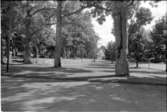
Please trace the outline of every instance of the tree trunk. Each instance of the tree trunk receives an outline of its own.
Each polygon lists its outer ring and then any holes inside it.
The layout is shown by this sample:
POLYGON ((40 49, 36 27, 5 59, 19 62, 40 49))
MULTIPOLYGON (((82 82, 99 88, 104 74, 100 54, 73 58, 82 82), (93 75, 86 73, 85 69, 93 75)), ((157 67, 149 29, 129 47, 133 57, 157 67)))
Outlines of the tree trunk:
POLYGON ((25 41, 24 45, 25 43, 24 50, 24 64, 31 64, 32 63, 31 60, 31 53, 30 40, 30 36, 29 29, 28 28, 30 27, 27 27, 26 38, 25 37, 25 41))
POLYGON ((24 64, 31 64, 32 63, 31 60, 31 53, 30 40, 30 34, 27 28, 26 36, 25 41, 24 45, 25 43, 24 50, 24 64))
POLYGON ((37 64, 38 63, 39 53, 38 46, 35 46, 36 52, 36 59, 35 63, 37 64))
POLYGON ((57 17, 56 32, 56 45, 54 57, 54 67, 56 68, 61 67, 61 54, 62 50, 61 52, 62 48, 62 40, 61 36, 62 26, 62 1, 56 1, 58 2, 57 13, 57 17))
POLYGON ((10 34, 11 32, 9 30, 9 35, 7 37, 7 43, 6 41, 7 45, 7 50, 6 48, 7 52, 7 64, 6 69, 7 73, 9 70, 9 66, 10 54, 10 34))
POLYGON ((165 70, 167 73, 167 42, 165 45, 166 47, 165 52, 165 56, 166 66, 166 70, 165 70))
POLYGON ((140 67, 139 66, 139 63, 137 59, 136 61, 136 68, 140 67))
MULTIPOLYGON (((31 55, 30 42, 28 42, 25 44, 24 51, 24 64, 31 64, 32 63, 31 60, 31 55)), ((27 40, 27 39, 26 38, 26 40, 27 40)))
POLYGON ((8 72, 9 71, 9 67, 10 57, 10 41, 11 35, 12 25, 11 27, 12 20, 10 18, 9 23, 9 29, 8 34, 6 38, 7 39, 6 42, 7 47, 6 45, 7 49, 6 50, 8 51, 6 52, 7 54, 7 62, 6 71, 8 72))
POLYGON ((121 6, 120 11, 117 16, 114 17, 114 25, 115 29, 116 43, 116 48, 117 46, 116 53, 116 62, 115 69, 116 75, 125 76, 129 76, 129 67, 127 59, 128 49, 128 44, 127 29, 127 19, 126 10, 123 6, 122 8, 121 6))
POLYGON ((16 56, 16 48, 13 48, 13 57, 15 60, 16 56))
MULTIPOLYGON (((26 36, 25 41, 24 45, 25 43, 24 50, 24 64, 31 64, 32 63, 31 60, 31 49, 30 44, 31 38, 30 29, 31 19, 30 12, 31 11, 27 10, 27 16, 25 20, 25 24, 26 30, 25 34, 26 36)), ((28 5, 28 2, 27 3, 28 5)))

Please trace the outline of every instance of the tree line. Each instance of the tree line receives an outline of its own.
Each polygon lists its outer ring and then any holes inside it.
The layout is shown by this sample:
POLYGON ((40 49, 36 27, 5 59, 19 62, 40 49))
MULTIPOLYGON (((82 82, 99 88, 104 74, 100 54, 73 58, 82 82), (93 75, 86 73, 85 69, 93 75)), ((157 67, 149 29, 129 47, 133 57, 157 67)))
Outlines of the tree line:
MULTIPOLYGON (((47 41, 49 45, 50 43, 49 49, 53 51, 54 63, 54 67, 61 67, 61 57, 63 53, 68 56, 71 56, 72 54, 79 55, 83 58, 91 52, 94 53, 96 48, 96 43, 98 38, 92 29, 89 20, 87 20, 91 18, 86 19, 88 14, 88 16, 97 17, 97 21, 101 24, 105 21, 105 17, 108 15, 112 15, 114 22, 114 28, 113 32, 116 38, 115 48, 116 54, 116 62, 115 67, 116 65, 115 71, 117 75, 129 76, 129 70, 127 58, 128 56, 128 31, 129 27, 127 24, 129 19, 131 19, 134 14, 139 7, 141 1, 136 1, 132 0, 128 1, 102 1, 98 0, 92 1, 81 0, 71 1, 66 0, 62 1, 13 1, 12 2, 2 1, 2 20, 4 24, 2 24, 2 37, 4 37, 4 41, 6 38, 6 46, 7 52, 10 48, 10 43, 15 31, 17 36, 18 35, 22 37, 22 41, 24 50, 24 63, 31 63, 31 57, 32 49, 31 51, 32 45, 36 55, 42 51, 38 48, 40 45, 44 47, 43 42, 47 41), (85 13, 84 9, 89 9, 89 13, 85 13), (54 32, 52 26, 55 25, 56 32, 54 32), (91 49, 93 49, 92 52, 89 48, 85 48, 85 46, 90 46, 91 49), (63 40, 68 41, 65 47, 63 46, 66 41, 63 40)), ((9 52, 7 53, 7 57, 9 57, 9 52)), ((138 26, 138 22, 136 25, 138 26)))
POLYGON ((95 33, 92 26, 91 21, 91 16, 88 11, 83 12, 79 13, 75 12, 77 7, 79 6, 77 2, 68 1, 64 2, 63 11, 61 15, 66 17, 61 18, 61 35, 59 40, 57 35, 59 31, 53 31, 60 29, 57 15, 62 11, 58 11, 58 5, 59 1, 55 2, 45 1, 2 1, 2 39, 1 37, 2 45, 2 57, 7 55, 7 43, 11 47, 9 48, 12 52, 13 56, 19 55, 19 51, 23 53, 24 63, 31 63, 31 57, 45 57, 54 58, 55 55, 60 53, 54 53, 59 50, 56 48, 61 48, 60 55, 67 58, 76 57, 86 57, 90 58, 95 56, 94 52, 97 48, 97 41, 99 38, 95 33), (6 41, 9 37, 11 41, 6 41), (74 12, 74 14, 71 13, 74 12))
MULTIPOLYGON (((167 39, 165 35, 164 34, 164 26, 166 23, 166 16, 164 16, 158 20, 156 22, 151 31, 145 31, 145 29, 143 27, 151 22, 153 18, 151 12, 148 8, 145 8, 141 7, 136 13, 134 17, 131 21, 129 25, 128 34, 129 40, 129 47, 128 45, 129 50, 128 57, 129 61, 135 62, 136 64, 136 68, 140 67, 139 66, 139 62, 151 62, 153 63, 166 62, 166 47, 167 39)), ((106 48, 105 49, 105 59, 113 61, 115 61, 115 42, 109 42, 106 48)))

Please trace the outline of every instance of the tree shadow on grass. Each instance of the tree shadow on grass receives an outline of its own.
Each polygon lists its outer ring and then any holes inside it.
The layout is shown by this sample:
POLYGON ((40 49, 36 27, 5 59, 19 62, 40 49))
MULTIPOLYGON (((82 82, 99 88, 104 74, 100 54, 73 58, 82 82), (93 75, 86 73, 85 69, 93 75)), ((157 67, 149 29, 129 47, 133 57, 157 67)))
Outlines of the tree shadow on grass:
POLYGON ((115 77, 113 80, 112 78, 108 79, 101 79, 99 78, 98 80, 98 78, 94 80, 91 80, 91 82, 95 82, 108 83, 113 83, 128 84, 142 85, 146 85, 159 86, 167 86, 167 79, 163 77, 153 76, 155 77, 142 77, 132 76, 125 78, 122 79, 115 75, 115 77))
MULTIPOLYGON (((107 78, 116 77, 114 76, 110 75, 100 76, 88 76, 76 77, 78 76, 74 77, 66 77, 66 75, 62 74, 57 75, 59 76, 54 76, 53 73, 52 73, 48 75, 32 74, 32 72, 30 76, 29 74, 23 75, 19 75, 5 74, 6 75, 2 74, 2 76, 6 76, 14 78, 23 78, 34 79, 34 81, 50 82, 66 82, 81 81, 88 81, 89 79, 102 78, 107 78)), ((68 75, 70 75, 69 73, 68 75)), ((117 77, 119 76, 115 76, 117 77)))
POLYGON ((40 79, 38 80, 58 81, 65 81, 63 80, 67 81, 80 80, 86 80, 86 78, 75 78, 75 77, 71 79, 68 79, 68 76, 75 74, 75 73, 80 74, 84 73, 88 73, 88 74, 92 72, 91 70, 88 70, 76 68, 61 68, 45 67, 29 66, 14 66, 10 67, 10 72, 7 73, 3 72, 2 71, 2 76, 9 76, 15 78, 27 78, 31 79, 32 78, 37 80, 40 79))
POLYGON ((115 69, 115 67, 113 66, 88 66, 88 68, 89 68, 102 69, 115 69))
POLYGON ((78 82, 70 83, 72 84, 66 83, 45 83, 41 82, 33 83, 28 83, 22 82, 23 84, 19 86, 23 88, 21 89, 26 89, 28 91, 17 91, 21 88, 16 88, 12 90, 16 94, 12 94, 8 96, 2 97, 4 98, 2 104, 2 110, 7 111, 12 111, 16 110, 23 111, 22 109, 25 109, 30 111, 30 109, 34 109, 37 111, 49 111, 47 110, 54 111, 62 110, 73 111, 109 111, 113 110, 114 111, 134 111, 141 108, 146 110, 151 109, 155 110, 155 109, 159 110, 160 108, 162 111, 162 105, 165 109, 165 105, 160 104, 161 99, 162 99, 164 104, 165 102, 165 97, 159 97, 154 99, 155 95, 157 96, 163 92, 160 87, 142 87, 142 88, 135 85, 115 84, 107 84, 87 83, 79 84, 78 82), (155 101, 156 101, 154 104, 146 106, 148 107, 146 108, 142 105, 144 104, 150 104, 144 99, 155 101), (157 105, 158 109, 155 106, 157 105), (151 94, 155 94, 154 96, 151 94), (137 100, 137 105, 136 103, 137 100))
POLYGON ((166 80, 167 82, 166 78, 158 77, 152 77, 154 78, 146 77, 141 77, 143 78, 139 77, 131 76, 133 77, 131 77, 126 80, 119 80, 118 83, 125 83, 130 84, 145 85, 160 86, 167 86, 167 83, 166 80))
POLYGON ((130 70, 131 73, 139 73, 152 74, 160 74, 158 75, 162 74, 165 74, 165 71, 143 71, 145 70, 140 71, 134 70, 130 70))
MULTIPOLYGON (((166 79, 161 77, 146 77, 142 76, 138 77, 134 76, 131 76, 125 80, 119 79, 116 80, 111 78, 116 78, 121 76, 113 75, 94 76, 91 75, 92 72, 94 71, 82 69, 76 68, 58 68, 48 67, 30 66, 12 66, 10 69, 11 72, 7 74, 2 73, 2 76, 8 76, 16 78, 22 78, 35 79, 35 81, 42 81, 51 82, 49 81, 57 82, 61 82, 66 81, 64 82, 77 81, 89 81, 93 79, 95 79, 94 81, 104 82, 119 83, 140 84, 139 85, 143 84, 146 85, 165 85, 167 84, 163 82, 165 81, 166 83, 166 79), (72 75, 75 73, 90 73, 90 75, 91 76, 84 76, 68 77, 66 76, 72 75), (107 78, 110 80, 103 80, 103 78, 107 78), (19 72, 22 72, 20 75, 19 72), (13 74, 14 73, 16 74, 13 74)), ((95 64, 91 64, 88 66, 90 69, 91 65, 92 67, 103 68, 110 67, 111 70, 104 70, 101 72, 109 72, 111 73, 115 71, 114 69, 111 69, 111 65, 112 67, 114 66, 113 64, 109 64, 101 63, 100 64, 96 63, 95 64)), ((131 73, 138 73, 145 74, 143 73, 150 74, 161 74, 165 72, 161 71, 145 71, 141 69, 139 70, 133 70, 132 68, 131 73)), ((123 77, 122 75, 121 77, 123 77)))
MULTIPOLYGON (((141 68, 129 67, 130 71, 130 73, 135 73, 148 74, 153 74, 164 75, 167 73, 165 71, 156 69, 149 69, 141 68)), ((115 66, 114 68, 113 66, 109 68, 112 70, 104 70, 101 72, 111 72, 109 73, 115 72, 115 66)), ((106 68, 105 66, 104 68, 106 68)), ((98 67, 97 66, 97 68, 98 68, 98 67)), ((100 68, 100 67, 99 66, 99 68, 100 68)))
POLYGON ((67 77, 62 75, 64 74, 60 74, 60 76, 53 76, 52 74, 50 75, 45 76, 39 75, 35 75, 36 74, 32 75, 4 75, 7 76, 15 78, 23 78, 30 79, 30 82, 66 82, 83 81, 95 82, 106 83, 118 83, 127 84, 144 85, 161 86, 167 86, 167 82, 166 78, 156 76, 154 77, 142 77, 132 76, 128 77, 113 75, 97 76, 92 76, 76 77, 67 77), (34 80, 31 80, 32 79, 34 80))
POLYGON ((10 73, 16 73, 20 72, 29 71, 38 73, 39 71, 39 73, 44 72, 44 73, 47 72, 55 72, 55 73, 57 72, 70 73, 68 74, 73 73, 89 73, 93 71, 89 70, 88 70, 76 68, 65 68, 63 67, 61 68, 47 67, 31 66, 11 66, 9 70, 10 73))
MULTIPOLYGON (((137 71, 133 70, 130 70, 130 76, 125 79, 121 80, 123 79, 114 80, 110 79, 112 80, 108 79, 110 80, 96 80, 98 81, 106 83, 111 83, 109 82, 116 83, 132 84, 143 85, 147 85, 162 86, 167 86, 167 79, 165 71, 148 71, 140 70, 142 71, 137 70, 139 71, 135 70, 137 71)), ((116 71, 114 70, 103 70, 103 72, 109 72, 111 73, 116 71)), ((115 77, 117 77, 116 74, 115 77)))
MULTIPOLYGON (((137 70, 130 70, 130 73, 135 73, 148 74, 152 74, 165 75, 165 71, 149 71, 139 70, 141 71, 137 70)), ((114 68, 113 70, 103 70, 103 72, 111 72, 109 73, 115 72, 114 68)))
POLYGON ((98 64, 100 63, 96 64, 98 63, 92 63, 94 64, 90 64, 86 67, 89 68, 94 68, 107 69, 115 69, 115 65, 110 63, 102 63, 98 64))
POLYGON ((112 70, 104 70, 101 72, 107 72, 111 73, 115 72, 115 69, 110 69, 112 70))

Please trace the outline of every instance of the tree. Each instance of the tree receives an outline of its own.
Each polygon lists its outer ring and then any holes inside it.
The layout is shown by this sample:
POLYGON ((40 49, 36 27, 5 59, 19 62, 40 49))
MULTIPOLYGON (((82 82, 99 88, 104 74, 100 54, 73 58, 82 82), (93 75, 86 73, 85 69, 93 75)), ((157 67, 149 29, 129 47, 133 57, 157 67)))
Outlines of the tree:
POLYGON ((131 0, 133 1, 94 1, 90 2, 84 1, 88 6, 92 6, 95 8, 91 10, 93 11, 92 12, 95 17, 98 17, 98 19, 97 19, 101 25, 105 20, 105 16, 107 15, 111 15, 112 14, 114 21, 114 34, 116 38, 116 65, 115 69, 116 75, 127 76, 129 76, 129 70, 127 58, 128 48, 128 44, 127 27, 127 21, 132 15, 134 11, 134 9, 138 7, 139 3, 140 2, 135 1, 131 0))
POLYGON ((165 49, 167 45, 166 46, 167 40, 167 39, 165 35, 164 34, 165 27, 166 23, 166 19, 165 16, 163 17, 159 20, 157 22, 154 27, 153 31, 151 31, 151 35, 152 43, 150 43, 151 45, 152 46, 148 49, 152 49, 151 51, 152 57, 153 57, 155 58, 151 61, 156 62, 160 62, 165 61, 166 57, 165 55, 166 53, 166 49, 165 49))
POLYGON ((127 58, 128 50, 128 44, 127 27, 127 21, 129 14, 127 13, 132 11, 130 10, 132 10, 127 3, 121 2, 116 2, 115 4, 116 6, 115 11, 116 15, 113 14, 114 22, 114 34, 116 38, 116 68, 115 66, 116 74, 118 75, 125 76, 129 76, 129 70, 127 58))
MULTIPOLYGON (((13 5, 16 10, 17 14, 19 16, 16 20, 18 19, 20 23, 19 25, 15 25, 18 27, 18 31, 16 32, 20 32, 24 34, 25 34, 26 38, 24 40, 24 63, 31 63, 30 57, 31 51, 31 41, 37 40, 39 39, 34 39, 31 37, 37 37, 33 35, 39 35, 36 33, 40 33, 40 32, 43 28, 43 24, 43 23, 47 23, 45 25, 50 25, 57 24, 57 26, 56 31, 57 29, 56 37, 57 43, 55 48, 57 49, 55 55, 55 67, 60 67, 60 56, 62 47, 60 43, 61 43, 62 40, 61 35, 61 25, 63 20, 60 18, 64 18, 73 15, 82 11, 85 7, 83 6, 78 9, 78 4, 76 1, 74 5, 73 5, 72 1, 65 1, 59 2, 61 1, 54 2, 46 1, 48 2, 40 1, 23 1, 17 2, 17 1, 15 2, 19 5, 13 5), (34 22, 34 20, 39 17, 43 17, 41 18, 45 20, 40 22, 38 21, 34 22), (65 4, 64 8, 60 10, 58 9, 59 4, 58 6, 56 3, 60 4, 60 6, 59 8, 62 7, 61 4, 65 4), (38 23, 42 23, 41 25, 38 23), (56 23, 55 21, 56 19, 56 23)), ((12 6, 8 5, 11 2, 4 2, 1 4, 6 5, 6 4, 10 7, 12 6)), ((10 16, 7 17, 11 18, 10 16)), ((33 42, 34 44, 36 43, 34 42, 33 42)), ((14 17, 16 16, 11 16, 14 17)))
MULTIPOLYGON (((62 20, 61 16, 64 17, 72 15, 82 11, 84 9, 90 7, 95 7, 92 12, 93 12, 95 16, 101 15, 100 16, 98 19, 99 23, 105 20, 104 10, 105 10, 107 14, 109 10, 110 11, 112 10, 110 9, 115 9, 116 15, 121 15, 122 17, 120 21, 124 21, 121 24, 121 25, 124 24, 122 29, 125 34, 122 35, 125 35, 126 37, 125 36, 125 41, 126 42, 121 42, 120 47, 118 44, 119 50, 117 51, 121 51, 120 49, 123 43, 127 43, 126 40, 127 34, 126 29, 126 23, 127 21, 124 15, 124 14, 127 14, 122 11, 127 11, 121 8, 120 5, 121 3, 121 6, 124 6, 125 9, 128 8, 131 3, 114 2, 114 6, 113 3, 112 6, 115 8, 111 8, 111 4, 110 2, 108 6, 108 2, 98 1, 92 1, 90 2, 86 1, 82 1, 83 4, 82 4, 80 8, 77 8, 77 10, 70 12, 65 12, 65 14, 61 13, 65 11, 62 10, 62 3, 64 2, 57 1, 58 3, 58 7, 59 7, 57 15, 57 24, 60 24, 61 26, 62 20), (104 2, 107 7, 108 8, 103 8, 104 2), (116 3, 116 8, 115 6, 116 3), (125 3, 125 7, 124 5, 125 3), (120 9, 122 10, 119 10, 120 9), (117 11, 118 10, 120 11, 117 11)), ((61 38, 59 37, 57 37, 61 35, 61 29, 59 29, 63 27, 58 27, 60 25, 57 25, 57 30, 59 32, 56 32, 58 36, 56 36, 57 40, 58 40, 58 44, 56 46, 57 46, 57 50, 55 54, 55 67, 59 67, 61 66, 60 61, 61 51, 62 47, 63 46, 59 45, 61 42, 61 38)), ((123 60, 119 61, 117 61, 118 63, 116 65, 116 71, 118 75, 120 75, 125 74, 125 75, 129 74, 126 58, 126 56, 123 56, 123 60), (125 62, 125 64, 121 64, 118 62, 125 62), (123 70, 119 70, 120 69, 121 69, 123 70), (121 71, 121 73, 119 72, 121 71), (121 66, 118 66, 119 65, 121 66), (123 66, 125 67, 122 67, 123 66)), ((127 51, 127 45, 124 45, 124 50, 127 51)), ((120 25, 119 24, 119 23, 120 22, 116 22, 116 26, 120 25)), ((127 53, 123 51, 122 53, 125 53, 122 55, 126 55, 127 53)), ((121 52, 118 52, 119 56, 121 52)), ((116 30, 117 33, 117 30, 121 30, 119 29, 116 30)), ((117 21, 117 19, 115 20, 117 21)), ((120 32, 122 33, 122 31, 120 32)), ((122 39, 120 40, 122 41, 122 39)), ((118 60, 120 60, 119 58, 118 60)), ((115 16, 115 13, 114 14, 115 16)), ((119 39, 118 40, 119 42, 119 39)))
POLYGON ((88 12, 84 12, 84 13, 76 15, 74 15, 70 17, 68 17, 68 20, 72 20, 72 22, 68 22, 70 23, 64 25, 62 34, 65 35, 62 37, 65 37, 64 42, 64 52, 68 55, 67 57, 85 57, 93 58, 96 53, 95 54, 97 47, 97 42, 98 38, 95 33, 93 29, 93 27, 91 23, 91 17, 89 13, 88 12))
POLYGON ((80 13, 83 9, 90 7, 91 6, 86 5, 86 6, 80 4, 80 2, 68 1, 57 1, 57 15, 56 20, 57 18, 56 24, 57 22, 56 27, 56 42, 54 62, 54 67, 56 68, 61 67, 61 59, 60 59, 62 52, 63 47, 62 44, 62 39, 63 41, 62 34, 62 29, 63 19, 65 19, 65 18, 73 15, 76 14, 80 13), (66 5, 69 7, 65 8, 63 8, 63 6, 65 7, 66 5))
MULTIPOLYGON (((42 13, 40 12, 45 11, 49 11, 47 10, 51 11, 56 9, 52 7, 49 7, 51 6, 47 3, 49 2, 45 2, 39 1, 41 2, 26 1, 26 3, 23 3, 22 7, 23 6, 22 10, 25 15, 25 17, 23 17, 23 20, 25 24, 24 23, 26 30, 25 30, 26 32, 25 33, 26 37, 24 43, 25 41, 24 52, 25 50, 24 55, 24 63, 31 63, 31 59, 30 61, 31 55, 31 42, 33 34, 38 33, 38 31, 40 31, 42 29, 41 25, 43 24, 39 25, 39 21, 34 22, 32 21, 36 18, 34 17, 42 17, 42 13), (37 30, 33 31, 35 30, 31 30, 34 29, 34 24, 38 24, 35 26, 37 26, 37 30), (47 7, 44 6, 46 5, 47 7), (41 28, 39 28, 40 26, 41 28), (36 16, 37 15, 39 16, 36 16)), ((43 22, 42 20, 41 22, 43 22)))
POLYGON ((17 2, 14 1, 10 2, 4 1, 1 3, 3 4, 2 7, 2 39, 1 39, 3 43, 4 44, 1 44, 6 46, 6 49, 1 49, 3 50, 7 50, 3 52, 2 51, 2 55, 1 59, 2 57, 2 61, 5 54, 7 57, 7 71, 8 73, 9 63, 10 47, 10 42, 12 38, 12 33, 16 27, 15 26, 16 23, 17 25, 18 21, 16 18, 18 16, 14 16, 17 15, 17 10, 14 8, 18 5, 17 2), (6 42, 4 41, 2 40, 6 40, 6 42))
POLYGON ((62 46, 62 38, 61 40, 62 36, 61 38, 62 34, 61 36, 62 28, 62 1, 57 1, 58 5, 57 6, 57 17, 56 32, 56 45, 54 57, 55 58, 54 62, 54 66, 55 68, 60 67, 61 67, 61 61, 60 63, 61 59, 60 61, 62 46))
POLYGON ((116 56, 115 55, 115 42, 111 42, 113 41, 109 42, 106 49, 105 50, 105 59, 110 60, 111 60, 112 64, 114 60, 115 61, 116 56))
MULTIPOLYGON (((32 37, 34 37, 34 34, 38 33, 39 31, 43 29, 43 25, 46 25, 43 23, 46 23, 48 19, 49 18, 50 18, 50 15, 52 15, 54 9, 55 11, 54 5, 52 6, 50 2, 46 1, 47 2, 39 1, 16 1, 15 3, 18 5, 15 5, 16 14, 12 16, 10 16, 10 18, 13 17, 18 18, 16 19, 19 23, 20 24, 15 24, 16 27, 15 30, 17 33, 24 34, 25 36, 24 41, 23 39, 24 51, 24 63, 31 63, 31 45, 32 37), (47 12, 50 11, 52 13, 49 13, 48 14, 46 19, 45 16, 47 15, 43 15, 47 12), (45 22, 43 21, 46 20, 45 22)), ((6 2, 9 3, 11 2, 6 2)))
POLYGON ((139 62, 142 61, 144 54, 144 41, 142 39, 142 35, 138 33, 137 33, 134 38, 131 39, 131 43, 129 49, 129 53, 130 57, 135 59, 136 64, 136 68, 140 67, 139 66, 139 62))
POLYGON ((149 24, 152 20, 153 19, 151 11, 147 8, 145 8, 141 7, 136 13, 134 19, 137 19, 135 20, 136 21, 132 20, 130 25, 129 26, 129 31, 128 29, 129 35, 129 43, 130 41, 129 48, 129 53, 130 57, 134 58, 136 63, 136 67, 137 69, 139 65, 138 63, 143 60, 142 59, 144 55, 144 46, 145 42, 143 41, 145 41, 143 35, 144 37, 143 33, 144 34, 143 30, 143 26, 149 24))

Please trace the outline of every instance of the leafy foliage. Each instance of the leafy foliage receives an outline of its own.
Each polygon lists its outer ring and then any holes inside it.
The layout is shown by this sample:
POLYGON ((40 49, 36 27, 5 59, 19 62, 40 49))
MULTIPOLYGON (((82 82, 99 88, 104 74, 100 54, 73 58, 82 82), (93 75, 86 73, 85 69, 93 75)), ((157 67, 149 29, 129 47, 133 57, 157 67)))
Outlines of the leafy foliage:
MULTIPOLYGON (((11 29, 11 33, 16 35, 12 37, 13 42, 14 40, 13 47, 14 49, 18 49, 21 52, 25 51, 25 45, 29 43, 30 46, 27 48, 32 50, 30 52, 36 56, 38 51, 38 54, 42 57, 53 57, 56 44, 56 37, 55 39, 56 34, 52 27, 56 25, 56 20, 57 14, 56 10, 57 6, 57 2, 43 1, 14 1, 10 2, 6 1, 3 1, 2 4, 3 4, 2 11, 2 32, 3 36, 2 37, 4 48, 6 47, 5 41, 5 37, 8 33, 10 27, 11 29), (11 19, 12 21, 13 19, 12 24, 9 24, 11 19)), ((69 40, 69 38, 72 38, 72 43, 73 47, 71 51, 76 52, 72 55, 81 57, 81 55, 85 57, 93 57, 94 53, 92 53, 96 50, 97 46, 96 46, 98 38, 93 30, 93 28, 91 24, 90 15, 88 12, 83 13, 75 13, 72 15, 67 15, 70 13, 75 12, 76 9, 80 8, 81 3, 78 1, 79 2, 69 1, 64 1, 63 4, 63 15, 64 17, 62 21, 63 24, 62 39, 64 42, 64 48, 66 51, 69 50, 67 44, 69 40), (89 46, 89 48, 86 47, 89 46)))
POLYGON ((109 42, 106 49, 105 50, 105 59, 113 61, 115 61, 116 57, 115 55, 115 51, 116 47, 115 42, 111 42, 113 41, 109 42))
POLYGON ((151 12, 148 8, 144 8, 142 7, 136 12, 135 16, 135 20, 131 20, 131 25, 130 23, 128 31, 129 33, 129 56, 135 60, 136 62, 136 67, 138 67, 138 64, 141 60, 142 62, 144 58, 144 54, 145 42, 146 44, 144 37, 143 37, 144 32, 142 31, 144 31, 143 26, 150 23, 153 18, 151 12))
POLYGON ((98 38, 95 33, 92 26, 91 21, 90 14, 87 12, 84 13, 76 16, 68 17, 68 20, 72 19, 72 24, 66 24, 63 31, 64 31, 63 34, 66 35, 64 45, 64 53, 67 52, 70 48, 70 54, 66 54, 70 56, 66 56, 68 57, 93 57, 94 53, 95 50, 96 52, 97 46, 97 42, 98 38))
POLYGON ((151 45, 147 47, 148 51, 151 51, 149 52, 150 54, 151 59, 152 57, 152 62, 160 62, 165 61, 166 46, 167 40, 167 39, 164 33, 165 27, 164 28, 165 24, 167 27, 165 20, 166 20, 165 16, 163 17, 159 20, 157 22, 154 27, 153 31, 151 33, 152 41, 153 42, 149 44, 151 45))

